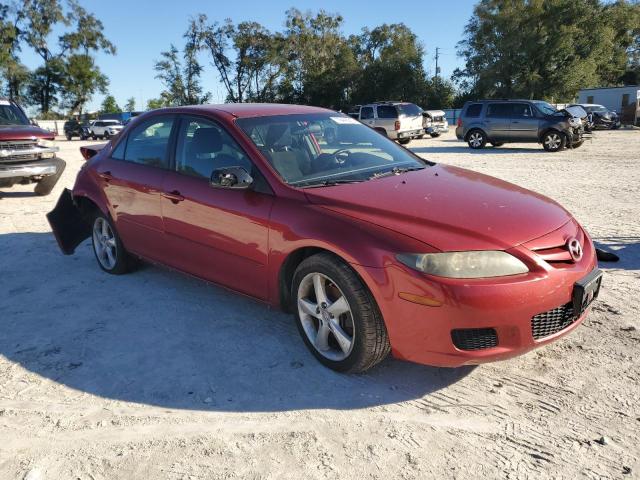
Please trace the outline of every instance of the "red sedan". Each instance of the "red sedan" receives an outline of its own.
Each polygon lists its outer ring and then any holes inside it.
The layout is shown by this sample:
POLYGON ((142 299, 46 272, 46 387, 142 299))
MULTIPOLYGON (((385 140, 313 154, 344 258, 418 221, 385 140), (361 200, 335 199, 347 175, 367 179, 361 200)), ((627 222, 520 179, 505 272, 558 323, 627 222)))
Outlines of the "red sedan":
POLYGON ((237 104, 160 109, 141 115, 104 148, 83 148, 83 155, 89 159, 78 175, 73 191, 66 190, 48 217, 62 251, 70 255, 83 239, 91 237, 98 265, 107 272, 118 275, 130 270, 138 258, 160 263, 293 312, 303 341, 322 364, 340 371, 361 372, 380 362, 390 351, 397 358, 430 365, 455 366, 480 363, 518 355, 553 340, 574 329, 583 319, 601 284, 593 242, 571 215, 553 200, 500 180, 462 169, 428 162, 346 115, 320 108, 286 105, 237 104))

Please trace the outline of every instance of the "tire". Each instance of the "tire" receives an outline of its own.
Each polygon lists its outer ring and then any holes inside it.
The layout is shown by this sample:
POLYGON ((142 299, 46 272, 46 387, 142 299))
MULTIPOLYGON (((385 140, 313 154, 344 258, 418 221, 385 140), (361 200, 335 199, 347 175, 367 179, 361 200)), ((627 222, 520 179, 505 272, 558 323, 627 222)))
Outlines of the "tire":
POLYGON ((504 145, 504 143, 502 142, 490 142, 493 147, 500 147, 504 145))
POLYGON ((475 149, 483 149, 487 142, 487 138, 485 133, 481 130, 472 130, 467 137, 467 142, 470 148, 475 149))
POLYGON ((66 167, 66 162, 61 159, 54 159, 54 163, 56 163, 56 173, 45 177, 37 183, 34 189, 34 193, 40 196, 45 196, 51 193, 51 192, 55 186, 66 167))
POLYGON ((572 143, 571 147, 572 149, 576 149, 580 147, 584 144, 584 140, 581 140, 581 141, 573 143, 572 143))
POLYGON ((429 135, 433 138, 441 137, 440 136, 441 134, 439 133, 432 133, 429 135))
POLYGON ((93 139, 94 141, 98 139, 99 138, 95 135, 93 135, 92 137, 92 141, 93 139))
POLYGON ((109 140, 110 137, 108 133, 106 132, 105 132, 102 137, 105 140, 109 140))
POLYGON ((100 211, 95 216, 91 228, 91 233, 92 245, 95 257, 100 268, 106 272, 111 274, 118 275, 126 273, 130 271, 134 263, 131 257, 125 249, 115 228, 111 220, 100 211))
POLYGON ((72 135, 67 134, 66 137, 67 141, 71 141, 72 139, 72 135))
POLYGON ((373 296, 359 277, 348 265, 330 253, 320 253, 307 258, 299 265, 294 274, 291 294, 298 330, 306 346, 319 361, 327 367, 340 372, 358 373, 369 369, 384 359, 391 350, 384 321, 373 296))
POLYGON ((398 139, 398 143, 402 145, 406 145, 410 143, 411 139, 409 138, 406 138, 402 139, 398 139))
POLYGON ((555 130, 552 130, 546 133, 545 133, 542 139, 543 148, 549 152, 556 152, 560 151, 564 149, 566 145, 566 137, 561 133, 555 130))
POLYGON ((425 135, 420 135, 415 138, 417 139, 423 139, 425 135))

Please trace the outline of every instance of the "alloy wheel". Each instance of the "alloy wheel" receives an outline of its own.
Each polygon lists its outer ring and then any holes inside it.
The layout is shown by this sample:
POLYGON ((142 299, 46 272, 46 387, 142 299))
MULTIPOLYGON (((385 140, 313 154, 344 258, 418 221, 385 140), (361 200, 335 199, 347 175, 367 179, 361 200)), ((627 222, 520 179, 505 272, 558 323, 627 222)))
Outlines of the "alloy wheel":
POLYGON ((326 358, 333 361, 341 361, 348 357, 353 349, 355 336, 355 327, 352 311, 346 297, 334 281, 324 274, 314 272, 305 276, 300 283, 298 288, 297 301, 299 316, 303 329, 310 342, 319 353, 326 358))
POLYGON ((473 132, 469 137, 469 142, 473 148, 478 148, 482 145, 483 141, 483 137, 482 134, 478 132, 473 132))
POLYGON ((562 139, 561 138, 559 134, 555 133, 552 133, 547 135, 544 142, 550 150, 556 150, 560 147, 562 139))
POLYGON ((107 220, 101 217, 97 217, 93 226, 93 244, 96 254, 96 256, 102 267, 107 270, 111 270, 115 267, 117 260, 117 245, 115 235, 107 220))

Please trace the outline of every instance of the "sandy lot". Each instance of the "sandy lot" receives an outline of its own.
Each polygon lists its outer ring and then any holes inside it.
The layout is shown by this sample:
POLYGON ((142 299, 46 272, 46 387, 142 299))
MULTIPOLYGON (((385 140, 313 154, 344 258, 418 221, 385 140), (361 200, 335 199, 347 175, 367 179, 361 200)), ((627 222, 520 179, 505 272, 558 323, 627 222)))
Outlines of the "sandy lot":
POLYGON ((515 145, 473 153, 451 135, 410 144, 423 156, 496 176, 553 197, 570 210, 600 245, 620 252, 622 262, 606 265, 604 289, 588 320, 571 335, 554 344, 506 362, 456 370, 432 368, 388 360, 364 376, 341 376, 320 366, 305 349, 291 317, 224 290, 158 267, 145 266, 134 274, 115 278, 99 271, 88 243, 72 257, 64 257, 58 250, 45 218, 63 187, 71 187, 80 164, 79 141, 59 142, 69 166, 53 194, 44 198, 31 196, 32 187, 15 187, 0 194, 0 479, 80 479, 343 478, 627 478, 640 476, 640 294, 640 131, 598 132, 595 139, 578 150, 549 155, 536 145, 515 145))

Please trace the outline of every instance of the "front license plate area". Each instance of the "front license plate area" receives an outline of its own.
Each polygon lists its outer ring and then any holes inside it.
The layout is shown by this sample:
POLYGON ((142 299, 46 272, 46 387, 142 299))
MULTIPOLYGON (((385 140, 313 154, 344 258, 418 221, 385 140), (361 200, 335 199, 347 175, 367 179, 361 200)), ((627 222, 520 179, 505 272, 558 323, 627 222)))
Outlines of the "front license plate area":
POLYGON ((575 283, 573 291, 573 306, 576 316, 581 316, 584 312, 598 295, 601 285, 603 273, 600 269, 596 269, 589 274, 575 283))

